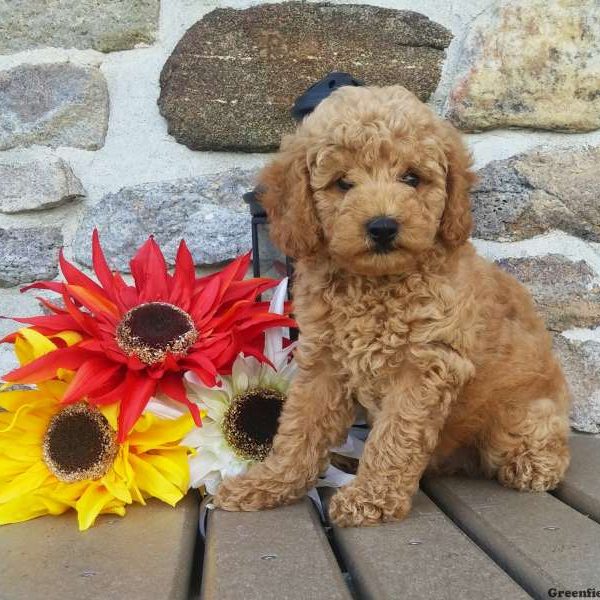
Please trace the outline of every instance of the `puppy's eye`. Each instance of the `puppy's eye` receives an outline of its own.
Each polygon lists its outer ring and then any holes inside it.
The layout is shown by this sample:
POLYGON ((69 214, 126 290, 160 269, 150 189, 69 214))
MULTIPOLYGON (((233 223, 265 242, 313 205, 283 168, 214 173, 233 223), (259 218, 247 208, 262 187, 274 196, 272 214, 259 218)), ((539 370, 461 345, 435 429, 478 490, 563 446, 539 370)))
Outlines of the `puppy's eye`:
POLYGON ((412 187, 416 188, 420 182, 420 178, 414 173, 409 171, 399 177, 400 181, 412 187))
POLYGON ((337 179, 336 184, 339 189, 343 191, 348 191, 353 188, 354 184, 347 180, 347 179, 342 178, 338 180, 337 179))

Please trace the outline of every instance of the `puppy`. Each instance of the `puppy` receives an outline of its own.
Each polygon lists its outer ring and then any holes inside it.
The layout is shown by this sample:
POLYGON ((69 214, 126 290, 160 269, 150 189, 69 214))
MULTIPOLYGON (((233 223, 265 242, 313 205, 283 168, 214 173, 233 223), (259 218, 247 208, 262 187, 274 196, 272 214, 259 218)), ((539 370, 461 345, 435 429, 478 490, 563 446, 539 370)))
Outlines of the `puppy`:
POLYGON ((468 240, 472 225, 468 192, 474 181, 470 158, 458 132, 403 87, 345 87, 333 93, 282 143, 279 155, 261 174, 262 202, 267 211, 275 244, 297 261, 294 288, 295 313, 301 330, 297 359, 301 369, 289 392, 271 454, 246 474, 222 483, 215 504, 227 510, 258 510, 298 500, 314 484, 327 459, 329 449, 344 440, 358 404, 367 410, 373 425, 354 481, 337 492, 330 504, 330 517, 341 526, 368 525, 402 518, 410 511, 411 499, 426 468, 439 473, 454 471, 463 455, 475 456, 478 472, 517 490, 545 491, 556 487, 568 466, 568 391, 562 371, 552 352, 551 341, 527 291, 509 275, 477 256, 468 240))

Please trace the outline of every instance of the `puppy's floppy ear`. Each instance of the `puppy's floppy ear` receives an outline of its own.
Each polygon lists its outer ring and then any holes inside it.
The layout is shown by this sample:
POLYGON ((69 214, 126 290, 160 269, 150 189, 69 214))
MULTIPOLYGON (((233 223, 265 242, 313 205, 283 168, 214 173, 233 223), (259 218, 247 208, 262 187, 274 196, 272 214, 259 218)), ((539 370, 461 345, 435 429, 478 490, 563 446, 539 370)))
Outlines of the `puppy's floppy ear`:
POLYGON ((447 163, 446 188, 447 196, 445 209, 441 221, 439 232, 442 239, 448 247, 457 247, 466 242, 470 235, 473 224, 469 194, 470 190, 476 179, 470 168, 472 163, 471 157, 460 136, 459 132, 450 124, 444 123, 443 138, 447 163))
POLYGON ((316 254, 322 242, 322 231, 315 212, 314 203, 309 182, 309 175, 305 151, 301 149, 282 151, 272 163, 263 169, 258 178, 259 186, 259 201, 266 210, 270 226, 270 234, 275 244, 287 255, 296 259, 316 254))

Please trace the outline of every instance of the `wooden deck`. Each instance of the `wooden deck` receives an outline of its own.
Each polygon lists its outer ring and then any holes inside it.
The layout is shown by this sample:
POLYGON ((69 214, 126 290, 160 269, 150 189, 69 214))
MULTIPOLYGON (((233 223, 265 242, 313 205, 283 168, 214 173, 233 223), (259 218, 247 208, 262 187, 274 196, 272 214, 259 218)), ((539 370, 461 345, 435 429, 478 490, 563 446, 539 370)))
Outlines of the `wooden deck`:
MULTIPOLYGON (((454 478, 424 479, 410 516, 403 522, 370 528, 343 529, 323 524, 311 500, 278 509, 257 513, 209 512, 206 546, 197 543, 198 501, 192 493, 176 511, 153 502, 148 508, 134 507, 125 519, 102 517, 97 526, 82 534, 76 531, 74 515, 43 519, 0 528, 0 600, 68 600, 72 599, 133 600, 235 600, 452 599, 495 599, 548 598, 549 589, 568 591, 596 588, 600 592, 600 437, 576 435, 572 439, 573 462, 565 481, 554 494, 515 493, 489 481, 454 478)), ((331 492, 323 493, 325 507, 331 492)))

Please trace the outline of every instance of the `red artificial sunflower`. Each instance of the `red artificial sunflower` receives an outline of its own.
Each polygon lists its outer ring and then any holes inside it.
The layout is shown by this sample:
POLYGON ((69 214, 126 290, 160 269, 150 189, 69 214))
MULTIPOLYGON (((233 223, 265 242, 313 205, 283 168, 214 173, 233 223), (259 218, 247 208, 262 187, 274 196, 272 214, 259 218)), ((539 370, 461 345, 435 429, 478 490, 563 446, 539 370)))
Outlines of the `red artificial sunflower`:
MULTIPOLYGON (((22 289, 47 289, 61 294, 64 308, 40 298, 50 315, 14 319, 47 336, 66 330, 77 331, 83 338, 70 347, 60 347, 36 360, 7 374, 3 380, 16 383, 34 383, 52 378, 60 368, 77 371, 63 399, 64 404, 74 403, 85 397, 93 404, 101 405, 120 402, 118 437, 123 441, 154 394, 160 392, 187 406, 199 426, 200 416, 197 406, 188 399, 183 382, 183 372, 192 371, 208 386, 215 386, 217 374, 228 374, 235 358, 240 351, 266 360, 261 353, 263 332, 270 327, 291 327, 296 323, 289 317, 268 312, 268 303, 256 301, 257 295, 277 284, 276 280, 261 278, 244 280, 250 261, 250 253, 238 258, 221 271, 208 276, 197 278, 192 257, 185 243, 179 245, 173 276, 168 273, 167 264, 157 243, 151 238, 142 246, 130 263, 135 285, 128 285, 119 273, 111 271, 101 248, 97 231, 94 230, 92 248, 93 267, 98 284, 67 261, 61 252, 59 262, 65 282, 39 282, 22 289)), ((19 332, 4 338, 3 342, 14 342, 19 332)))

